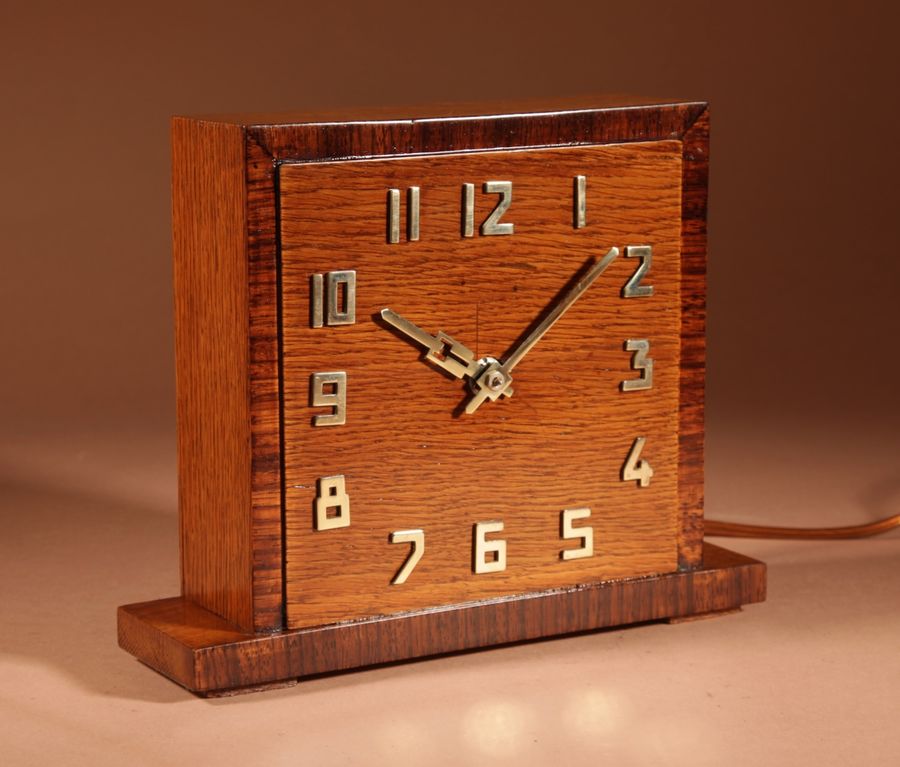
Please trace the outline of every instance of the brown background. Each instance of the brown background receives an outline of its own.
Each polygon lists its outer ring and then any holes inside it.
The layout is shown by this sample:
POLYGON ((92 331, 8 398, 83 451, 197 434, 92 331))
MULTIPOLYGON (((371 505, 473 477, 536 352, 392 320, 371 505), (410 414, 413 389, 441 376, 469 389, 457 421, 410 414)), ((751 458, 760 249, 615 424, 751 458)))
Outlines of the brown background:
POLYGON ((710 274, 709 389, 711 421, 757 410, 798 420, 853 413, 896 414, 889 382, 899 368, 887 335, 900 325, 895 297, 900 271, 896 185, 900 161, 893 129, 898 117, 896 28, 886 14, 889 3, 709 3, 569 3, 397 4, 271 2, 256 7, 232 3, 36 3, 9 5, 2 18, 3 121, 2 246, 3 356, 10 368, 0 383, 5 425, 26 429, 63 421, 173 424, 168 117, 172 114, 292 109, 296 107, 493 99, 610 92, 708 99, 713 119, 710 274))
POLYGON ((629 765, 691 750, 693 763, 719 763, 742 752, 750 763, 886 763, 900 751, 891 711, 897 709, 897 537, 857 544, 737 544, 770 561, 770 603, 714 624, 615 632, 326 680, 245 702, 210 704, 191 699, 114 648, 114 605, 177 592, 168 120, 170 114, 512 98, 611 92, 708 99, 712 106, 708 382, 708 514, 720 518, 794 524, 855 522, 898 511, 900 479, 898 199, 899 51, 891 3, 820 3, 444 3, 112 3, 6 3, 0 13, 0 129, 4 150, 0 167, 0 353, 4 362, 0 385, 0 664, 0 738, 15 763, 45 763, 57 752, 68 763, 177 763, 188 758, 277 756, 287 762, 314 748, 320 764, 337 758, 402 763, 410 743, 449 759, 542 762, 563 751, 573 764, 603 753, 629 765), (358 747, 337 723, 352 721, 366 744, 358 747))

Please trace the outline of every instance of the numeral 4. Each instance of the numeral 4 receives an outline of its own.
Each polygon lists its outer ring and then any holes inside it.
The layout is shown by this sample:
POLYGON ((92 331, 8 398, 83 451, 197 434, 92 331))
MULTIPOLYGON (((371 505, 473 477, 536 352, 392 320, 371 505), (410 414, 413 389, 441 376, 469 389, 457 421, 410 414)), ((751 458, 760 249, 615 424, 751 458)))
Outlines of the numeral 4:
POLYGON ((637 481, 640 487, 646 487, 650 485, 650 481, 654 474, 654 472, 648 461, 640 458, 646 440, 643 436, 635 439, 622 470, 622 481, 637 481))

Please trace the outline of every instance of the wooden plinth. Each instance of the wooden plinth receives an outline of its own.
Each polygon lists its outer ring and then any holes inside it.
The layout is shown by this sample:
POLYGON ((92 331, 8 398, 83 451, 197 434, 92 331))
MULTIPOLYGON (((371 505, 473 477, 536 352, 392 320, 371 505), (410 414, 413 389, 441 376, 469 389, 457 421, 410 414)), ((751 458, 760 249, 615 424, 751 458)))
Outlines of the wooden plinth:
POLYGON ((620 625, 727 611, 765 599, 766 567, 760 562, 710 544, 703 544, 704 565, 699 570, 600 583, 582 587, 436 609, 345 624, 263 634, 248 634, 182 596, 123 606, 118 609, 118 645, 148 665, 199 695, 211 695, 245 688, 249 690, 312 675, 620 625))

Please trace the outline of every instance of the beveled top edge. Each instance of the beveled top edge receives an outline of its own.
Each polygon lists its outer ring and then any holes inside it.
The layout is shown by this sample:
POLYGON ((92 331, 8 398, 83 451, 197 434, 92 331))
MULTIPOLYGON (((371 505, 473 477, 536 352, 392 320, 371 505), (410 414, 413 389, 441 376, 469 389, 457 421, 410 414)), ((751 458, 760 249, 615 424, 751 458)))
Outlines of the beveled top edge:
POLYGON ((349 107, 329 106, 282 112, 265 112, 195 115, 180 115, 175 118, 205 122, 238 125, 248 128, 299 125, 406 123, 451 120, 506 118, 519 116, 604 111, 615 111, 639 108, 690 107, 706 107, 705 101, 678 99, 661 99, 620 95, 587 95, 576 96, 495 101, 423 104, 403 106, 368 105, 349 107))

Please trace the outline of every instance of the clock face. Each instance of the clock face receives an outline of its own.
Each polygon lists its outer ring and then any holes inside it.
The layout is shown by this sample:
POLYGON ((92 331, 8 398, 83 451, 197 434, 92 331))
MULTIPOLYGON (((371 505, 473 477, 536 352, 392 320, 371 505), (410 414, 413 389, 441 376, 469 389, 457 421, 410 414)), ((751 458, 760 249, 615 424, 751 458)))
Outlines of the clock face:
POLYGON ((682 147, 678 140, 646 143, 445 154, 388 159, 286 164, 279 168, 286 611, 288 628, 298 628, 677 570, 678 414, 681 313, 680 278, 682 147))

